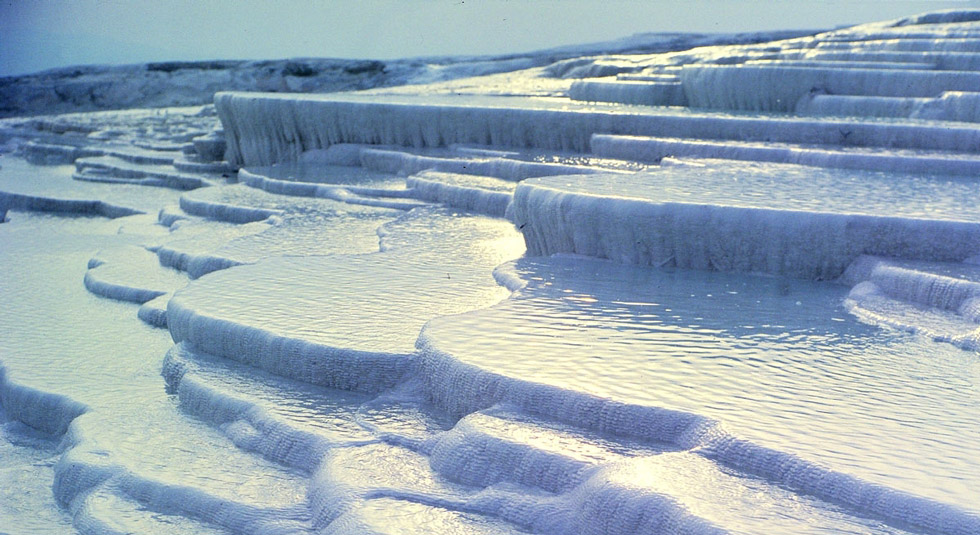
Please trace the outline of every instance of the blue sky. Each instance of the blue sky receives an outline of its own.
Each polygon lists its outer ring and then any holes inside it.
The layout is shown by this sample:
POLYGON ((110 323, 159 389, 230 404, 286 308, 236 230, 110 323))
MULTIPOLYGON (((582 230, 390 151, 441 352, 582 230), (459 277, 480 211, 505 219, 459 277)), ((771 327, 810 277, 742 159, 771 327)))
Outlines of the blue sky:
POLYGON ((529 51, 556 46, 607 40, 643 32, 666 31, 695 32, 733 32, 777 29, 824 28, 898 17, 930 10, 960 7, 980 7, 980 1, 900 0, 823 1, 781 0, 598 1, 594 0, 402 0, 320 1, 281 0, 276 2, 253 0, 0 0, 0 76, 69 65, 205 59, 266 59, 292 57, 330 57, 387 59, 430 55, 491 54, 529 51))

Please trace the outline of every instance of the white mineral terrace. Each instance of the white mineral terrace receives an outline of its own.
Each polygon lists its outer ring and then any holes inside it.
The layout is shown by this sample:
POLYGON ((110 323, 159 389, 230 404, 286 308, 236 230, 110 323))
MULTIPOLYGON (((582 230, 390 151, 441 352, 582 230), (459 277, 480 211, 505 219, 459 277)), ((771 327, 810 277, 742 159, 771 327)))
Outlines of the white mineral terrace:
POLYGON ((217 93, 213 106, 73 114, 0 120, 0 334, 0 534, 678 534, 968 535, 980 533, 980 53, 980 11, 929 14, 782 41, 707 47, 658 54, 590 55, 550 63, 543 58, 462 65, 474 78, 336 94, 217 93))

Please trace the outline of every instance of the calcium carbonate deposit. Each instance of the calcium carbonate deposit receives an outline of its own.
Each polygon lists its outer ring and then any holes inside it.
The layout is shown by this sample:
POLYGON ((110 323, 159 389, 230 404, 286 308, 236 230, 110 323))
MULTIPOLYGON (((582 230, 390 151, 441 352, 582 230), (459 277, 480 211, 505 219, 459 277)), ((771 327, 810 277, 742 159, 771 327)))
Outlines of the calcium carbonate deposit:
POLYGON ((980 10, 930 14, 781 40, 693 36, 665 52, 602 54, 591 51, 402 69, 386 76, 383 64, 343 73, 345 93, 219 91, 208 105, 13 117, 0 122, 0 534, 685 534, 885 534, 976 535, 980 529, 980 10))

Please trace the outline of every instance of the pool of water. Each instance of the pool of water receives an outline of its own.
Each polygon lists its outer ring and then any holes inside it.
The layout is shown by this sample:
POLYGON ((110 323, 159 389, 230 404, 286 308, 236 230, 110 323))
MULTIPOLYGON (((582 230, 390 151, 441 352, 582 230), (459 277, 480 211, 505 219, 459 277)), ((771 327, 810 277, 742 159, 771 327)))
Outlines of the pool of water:
POLYGON ((31 165, 20 158, 5 156, 0 158, 0 191, 4 192, 62 199, 100 200, 111 204, 135 209, 153 214, 163 206, 176 203, 181 192, 167 188, 124 184, 111 184, 73 180, 72 175, 76 168, 72 165, 42 166, 31 165))
POLYGON ((813 283, 777 278, 623 266, 603 261, 561 256, 549 259, 527 258, 500 269, 513 282, 527 285, 510 299, 487 309, 432 321, 423 335, 435 348, 465 363, 497 374, 629 403, 680 410, 714 418, 735 435, 887 486, 975 510, 980 484, 980 457, 976 446, 980 433, 980 363, 975 354, 907 335, 861 324, 841 308, 848 288, 830 283, 813 283))
POLYGON ((783 164, 713 160, 693 161, 686 165, 655 168, 630 178, 627 185, 622 177, 613 175, 545 177, 530 179, 527 184, 582 194, 637 198, 659 203, 706 204, 750 208, 772 209, 970 221, 980 220, 980 208, 970 200, 980 194, 980 186, 975 179, 944 176, 910 175, 868 171, 829 169, 783 164))
MULTIPOLYGON (((145 236, 118 233, 121 222, 97 218, 62 217, 18 212, 0 227, 0 269, 4 274, 0 290, 9 301, 0 320, 0 353, 8 382, 36 393, 17 399, 18 407, 5 407, 35 425, 47 427, 52 420, 69 424, 65 455, 51 474, 51 461, 39 460, 39 474, 48 474, 47 491, 64 506, 79 495, 97 474, 113 474, 128 494, 151 501, 165 488, 171 488, 174 497, 196 493, 234 501, 259 510, 294 507, 304 502, 307 479, 238 449, 219 431, 184 416, 163 387, 160 375, 161 362, 172 341, 166 331, 145 326, 135 315, 136 306, 101 298, 89 293, 81 283, 90 258, 109 245, 138 244, 145 236), (251 474, 246 482, 240 478, 243 473, 251 474)), ((25 492, 8 506, 19 509, 31 494, 25 492)), ((103 507, 101 515, 126 514, 103 507)), ((6 520, 0 520, 0 527, 6 530, 6 520)), ((51 424, 54 432, 65 432, 51 424)))

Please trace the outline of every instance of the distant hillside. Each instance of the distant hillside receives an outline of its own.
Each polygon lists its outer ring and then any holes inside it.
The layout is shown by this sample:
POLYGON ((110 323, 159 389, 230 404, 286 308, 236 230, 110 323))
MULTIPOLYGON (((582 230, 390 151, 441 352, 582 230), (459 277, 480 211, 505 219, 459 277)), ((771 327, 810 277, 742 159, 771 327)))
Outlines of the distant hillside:
POLYGON ((807 30, 751 34, 641 34, 617 40, 507 56, 422 58, 382 62, 373 60, 314 59, 183 61, 114 66, 80 66, 55 69, 27 75, 0 78, 0 117, 52 114, 115 109, 195 105, 209 103, 216 91, 317 92, 349 91, 437 81, 518 70, 548 65, 556 61, 587 55, 667 52, 707 45, 761 42, 810 34, 807 30))

